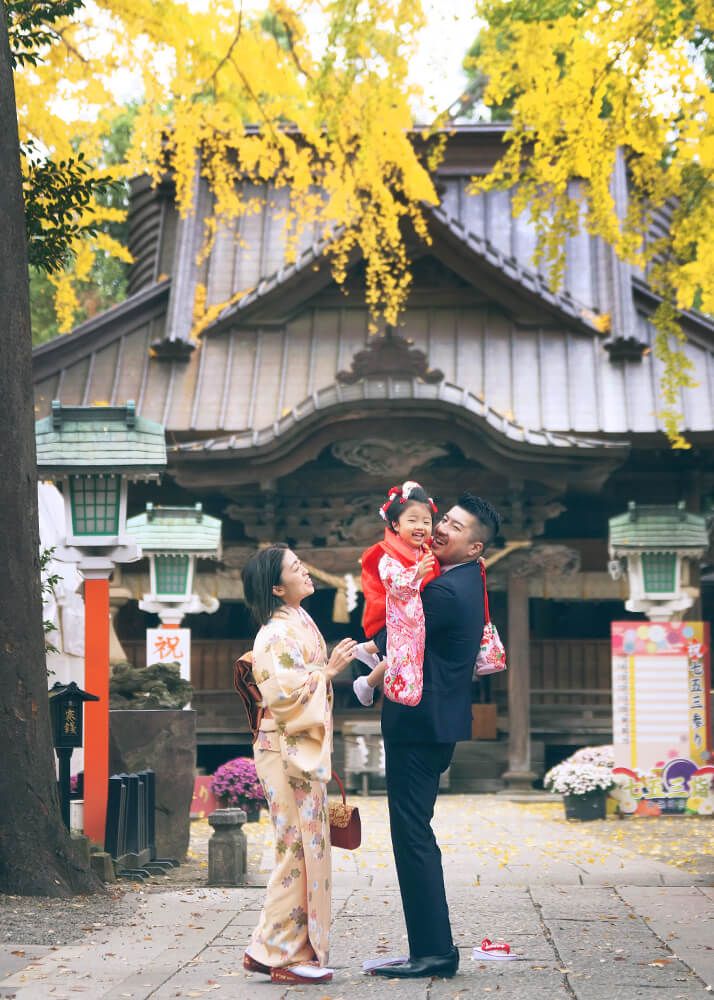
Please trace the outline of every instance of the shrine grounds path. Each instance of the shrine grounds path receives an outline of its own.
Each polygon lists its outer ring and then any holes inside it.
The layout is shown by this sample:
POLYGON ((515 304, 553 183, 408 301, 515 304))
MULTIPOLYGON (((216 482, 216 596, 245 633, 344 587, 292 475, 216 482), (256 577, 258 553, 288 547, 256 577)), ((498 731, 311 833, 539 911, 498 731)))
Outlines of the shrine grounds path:
POLYGON ((230 1000, 313 997, 317 1000, 446 1000, 476 997, 510 1000, 610 1000, 703 998, 711 995, 714 978, 714 818, 668 818, 567 824, 559 802, 515 803, 496 796, 445 795, 437 803, 435 825, 442 847, 453 929, 461 958, 459 974, 451 980, 387 981, 361 975, 363 958, 406 953, 406 941, 389 842, 385 798, 356 799, 363 819, 363 847, 356 852, 333 851, 334 909, 331 963, 336 975, 328 985, 286 988, 242 971, 242 955, 257 917, 272 859, 272 840, 267 818, 246 827, 250 845, 250 887, 223 890, 205 887, 208 828, 205 821, 193 824, 190 861, 169 878, 145 886, 123 885, 111 904, 86 902, 83 927, 63 936, 63 914, 70 918, 73 901, 0 900, 0 997, 18 1000, 168 1000, 203 997, 230 1000), (485 936, 507 940, 522 960, 502 963, 471 959, 472 950, 485 936), (7 918, 24 910, 37 918, 32 929, 7 918))

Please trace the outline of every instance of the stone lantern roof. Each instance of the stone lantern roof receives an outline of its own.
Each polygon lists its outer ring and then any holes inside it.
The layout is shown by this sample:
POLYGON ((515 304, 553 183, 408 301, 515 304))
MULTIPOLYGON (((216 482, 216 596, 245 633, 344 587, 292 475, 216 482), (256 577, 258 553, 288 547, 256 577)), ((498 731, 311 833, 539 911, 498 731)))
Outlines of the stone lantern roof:
POLYGON ((167 462, 164 430, 163 425, 136 415, 134 400, 122 406, 65 406, 53 399, 51 415, 36 422, 36 440, 38 469, 42 473, 122 473, 132 478, 158 478, 167 462))
POLYGON ((202 557, 221 556, 221 520, 203 513, 201 502, 191 506, 156 506, 151 503, 147 503, 145 512, 129 519, 127 523, 127 530, 136 540, 145 554, 172 553, 194 553, 202 557))
POLYGON ((628 505, 628 511, 609 519, 609 541, 611 553, 616 556, 645 551, 684 552, 692 555, 706 551, 710 543, 704 516, 686 511, 684 501, 671 505, 639 505, 631 501, 628 505))

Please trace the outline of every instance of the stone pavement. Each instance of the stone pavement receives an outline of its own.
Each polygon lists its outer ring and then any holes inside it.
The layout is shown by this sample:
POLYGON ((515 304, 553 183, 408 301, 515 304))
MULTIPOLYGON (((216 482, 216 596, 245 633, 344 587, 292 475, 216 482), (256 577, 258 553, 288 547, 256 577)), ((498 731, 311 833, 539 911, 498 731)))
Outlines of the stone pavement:
MULTIPOLYGON (((241 1000, 311 995, 320 1000, 358 1000, 381 997, 427 1000, 496 996, 506 1000, 631 1000, 655 996, 673 1000, 708 996, 714 982, 714 876, 705 875, 708 862, 692 873, 627 849, 627 825, 638 824, 638 839, 646 838, 645 820, 624 823, 566 824, 558 807, 514 804, 496 796, 444 796, 438 801, 435 827, 442 845, 453 928, 462 959, 459 974, 452 980, 387 981, 361 975, 362 958, 405 952, 406 942, 389 843, 384 798, 358 799, 363 820, 364 844, 358 852, 333 851, 334 882, 331 965, 337 970, 332 984, 287 988, 243 972, 240 962, 263 899, 261 887, 222 890, 196 886, 135 888, 135 916, 123 926, 95 931, 68 947, 5 947, 0 950, 0 997, 21 1000, 67 1000, 84 996, 93 1000, 169 1000, 194 997, 241 1000), (484 936, 507 939, 522 960, 504 963, 473 961, 471 952, 484 936)), ((269 824, 254 825, 253 876, 267 876, 273 852, 269 824)), ((670 819, 670 830, 686 830, 688 819, 670 819)))

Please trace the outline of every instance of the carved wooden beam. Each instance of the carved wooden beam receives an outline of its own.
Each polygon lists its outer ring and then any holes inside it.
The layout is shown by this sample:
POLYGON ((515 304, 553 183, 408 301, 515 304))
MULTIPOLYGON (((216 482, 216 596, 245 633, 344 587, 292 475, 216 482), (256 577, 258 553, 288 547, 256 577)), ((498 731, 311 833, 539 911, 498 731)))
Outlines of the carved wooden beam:
POLYGON ((437 384, 445 378, 443 372, 437 369, 430 369, 425 352, 413 347, 414 342, 394 333, 393 328, 388 326, 384 335, 372 337, 367 348, 357 353, 353 358, 350 371, 338 372, 336 378, 339 383, 350 385, 366 378, 416 377, 429 384, 437 384))

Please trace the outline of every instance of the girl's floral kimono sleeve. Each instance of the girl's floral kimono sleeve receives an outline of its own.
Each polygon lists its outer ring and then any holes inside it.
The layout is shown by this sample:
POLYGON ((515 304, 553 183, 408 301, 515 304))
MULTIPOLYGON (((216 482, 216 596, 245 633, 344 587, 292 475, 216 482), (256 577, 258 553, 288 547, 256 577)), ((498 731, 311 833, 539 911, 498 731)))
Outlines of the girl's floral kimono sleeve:
POLYGON ((275 719, 283 765, 288 775, 309 780, 328 781, 331 775, 331 712, 332 694, 331 685, 324 672, 324 658, 311 649, 313 638, 297 625, 281 621, 273 621, 262 630, 254 650, 254 675, 266 705, 275 719))
POLYGON ((385 554, 379 562, 378 571, 387 593, 400 602, 408 602, 415 594, 419 594, 421 581, 417 577, 418 566, 405 567, 397 560, 385 554))

